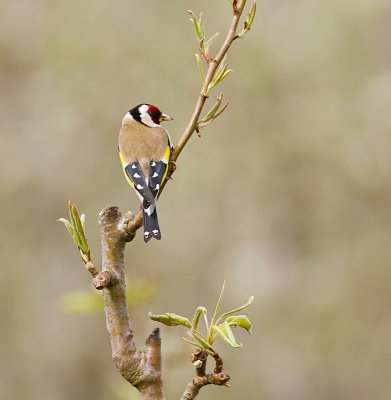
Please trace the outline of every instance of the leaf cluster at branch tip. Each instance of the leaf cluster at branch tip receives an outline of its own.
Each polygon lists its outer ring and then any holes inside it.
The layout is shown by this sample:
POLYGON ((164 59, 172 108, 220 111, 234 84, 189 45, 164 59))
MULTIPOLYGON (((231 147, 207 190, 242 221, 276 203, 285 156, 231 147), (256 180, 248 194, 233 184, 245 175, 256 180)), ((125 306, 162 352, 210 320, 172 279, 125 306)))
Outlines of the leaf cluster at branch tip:
POLYGON ((218 316, 219 309, 225 286, 225 281, 224 283, 211 320, 209 321, 206 307, 198 307, 191 322, 188 318, 172 313, 166 313, 159 315, 148 313, 151 319, 162 323, 168 326, 176 326, 181 325, 189 329, 187 333, 191 339, 183 338, 194 346, 204 350, 211 355, 215 354, 212 346, 217 338, 220 337, 227 343, 234 348, 241 347, 242 343, 238 344, 233 333, 232 328, 241 327, 251 334, 252 325, 250 319, 245 315, 236 315, 236 313, 250 306, 253 301, 253 297, 250 297, 249 301, 241 306, 222 314, 218 316), (206 333, 204 334, 199 331, 198 326, 202 315, 204 320, 206 333))
POLYGON ((58 221, 64 223, 64 224, 79 250, 82 257, 84 263, 91 262, 90 252, 85 233, 85 214, 80 215, 77 208, 75 204, 70 201, 68 203, 69 210, 70 220, 63 218, 58 219, 58 221))

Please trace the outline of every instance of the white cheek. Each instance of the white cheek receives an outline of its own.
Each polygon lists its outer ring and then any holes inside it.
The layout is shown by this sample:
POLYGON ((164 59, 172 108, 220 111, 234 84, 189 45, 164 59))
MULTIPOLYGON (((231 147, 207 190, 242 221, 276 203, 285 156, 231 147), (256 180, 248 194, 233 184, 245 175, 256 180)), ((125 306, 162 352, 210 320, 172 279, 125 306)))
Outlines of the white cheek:
POLYGON ((141 115, 141 121, 146 125, 150 127, 159 127, 160 125, 154 123, 151 118, 149 114, 145 113, 144 113, 142 114, 141 115))
POLYGON ((138 110, 139 110, 140 115, 147 114, 148 108, 149 107, 145 104, 143 105, 141 105, 138 110))

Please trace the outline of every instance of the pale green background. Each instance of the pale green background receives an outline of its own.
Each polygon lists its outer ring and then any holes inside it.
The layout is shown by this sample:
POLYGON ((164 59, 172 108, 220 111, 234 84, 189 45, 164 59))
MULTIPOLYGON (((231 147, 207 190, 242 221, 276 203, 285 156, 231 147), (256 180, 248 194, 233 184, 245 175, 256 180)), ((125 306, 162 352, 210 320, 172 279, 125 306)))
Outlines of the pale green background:
MULTIPOLYGON (((230 103, 229 111, 204 131, 202 139, 192 138, 179 159, 177 171, 160 201, 159 211, 163 240, 144 245, 140 233, 126 251, 128 279, 146 278, 156 287, 155 296, 131 314, 139 345, 156 325, 148 321, 146 313, 172 311, 189 316, 198 305, 213 306, 223 279, 228 282, 224 308, 236 306, 254 295, 255 303, 247 312, 254 324, 254 334, 237 333, 245 345, 240 351, 218 343, 233 385, 231 389, 209 387, 202 390, 199 399, 330 400, 391 399, 391 188, 390 124, 391 105, 391 3, 386 0, 263 0, 258 3, 258 13, 252 32, 232 48, 227 61, 235 71, 221 87, 230 103)), ((139 102, 151 102, 176 119, 167 125, 175 143, 190 118, 200 86, 194 55, 197 45, 186 10, 205 11, 206 33, 225 32, 230 20, 228 0, 152 1, 3 0, 0 6, 0 46, 1 74, 0 120, 1 204, 0 398, 10 400, 117 400, 137 398, 137 392, 125 384, 113 365, 102 311, 88 316, 65 313, 60 305, 63 294, 91 288, 91 280, 64 228, 55 219, 65 215, 68 198, 74 200, 87 215, 88 234, 94 260, 99 265, 99 235, 96 220, 101 207, 116 204, 123 210, 138 210, 137 199, 122 175, 116 149, 117 133, 124 113, 139 102)), ((162 329, 166 398, 178 399, 193 372, 182 329, 162 329)))

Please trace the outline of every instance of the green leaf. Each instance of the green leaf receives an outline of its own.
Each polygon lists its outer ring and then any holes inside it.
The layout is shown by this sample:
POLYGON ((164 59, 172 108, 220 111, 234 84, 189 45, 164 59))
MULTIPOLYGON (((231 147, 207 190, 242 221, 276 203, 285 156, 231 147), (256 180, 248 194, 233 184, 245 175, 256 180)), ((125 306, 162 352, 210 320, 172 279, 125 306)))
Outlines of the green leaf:
POLYGON ((215 74, 214 79, 218 79, 223 73, 226 70, 227 66, 225 63, 226 58, 226 54, 223 59, 219 65, 215 74))
POLYGON ((199 55, 200 54, 195 54, 195 55, 197 62, 199 72, 201 80, 204 90, 205 92, 205 79, 204 72, 203 72, 201 59, 199 55))
POLYGON ((218 85, 221 81, 225 79, 233 70, 227 70, 227 65, 225 65, 220 74, 215 76, 211 83, 208 86, 207 90, 208 92, 218 85))
POLYGON ((216 323, 218 324, 219 322, 228 316, 240 311, 248 307, 253 303, 254 298, 255 297, 251 296, 248 302, 241 306, 237 308, 222 314, 218 319, 216 323))
POLYGON ((157 321, 164 324, 164 325, 171 326, 175 326, 182 325, 188 328, 191 328, 191 324, 189 320, 185 317, 172 313, 165 313, 161 315, 155 315, 150 312, 148 315, 152 320, 157 321))
POLYGON ((199 17, 198 24, 201 36, 201 39, 200 40, 205 38, 205 33, 203 21, 202 17, 203 13, 201 12, 199 17))
POLYGON ((203 119, 200 121, 204 123, 215 118, 215 115, 219 108, 221 104, 223 96, 222 92, 217 98, 216 96, 216 102, 212 108, 210 110, 203 118, 203 119))
POLYGON ((201 314, 206 315, 207 313, 207 311, 205 307, 198 307, 193 318, 193 320, 191 324, 191 329, 197 329, 197 328, 201 314))
POLYGON ((222 108, 220 109, 222 102, 223 97, 223 93, 222 93, 215 99, 217 100, 213 107, 210 110, 202 119, 199 123, 200 128, 202 128, 206 126, 211 122, 214 120, 224 112, 227 107, 229 103, 230 102, 226 102, 222 108))
POLYGON ((188 11, 191 16, 190 21, 194 22, 193 23, 197 38, 200 41, 204 38, 203 33, 203 28, 202 17, 200 13, 200 18, 198 22, 197 18, 194 13, 190 10, 188 10, 188 11))
POLYGON ((63 218, 60 218, 56 221, 61 222, 62 222, 66 227, 71 236, 77 245, 77 241, 76 237, 75 232, 72 225, 67 219, 63 218))
POLYGON ((244 22, 244 26, 242 32, 237 35, 240 39, 241 38, 250 30, 256 14, 256 3, 254 0, 254 3, 253 3, 249 13, 247 15, 246 21, 244 22))
POLYGON ((209 355, 213 356, 215 353, 211 347, 206 348, 198 343, 190 340, 184 337, 182 337, 182 339, 196 347, 206 351, 209 355))
POLYGON ((227 318, 225 322, 229 324, 232 327, 240 327, 244 329, 250 334, 251 334, 251 330, 252 326, 251 322, 247 316, 243 315, 239 315, 237 316, 231 316, 227 318))
POLYGON ((228 76, 233 70, 232 69, 228 70, 224 71, 224 72, 221 77, 219 81, 220 82, 228 76))
POLYGON ((213 326, 215 323, 218 311, 220 304, 225 288, 225 281, 224 279, 223 283, 218 300, 216 305, 212 319, 210 325, 213 329, 213 326))
POLYGON ((238 344, 237 344, 234 336, 230 326, 227 322, 222 323, 222 324, 212 327, 214 331, 215 331, 231 346, 235 348, 238 348, 242 346, 242 343, 238 344))
POLYGON ((85 235, 78 211, 76 205, 73 203, 69 202, 69 210, 74 230, 77 237, 78 243, 79 248, 86 254, 88 254, 89 250, 85 235))
POLYGON ((187 332, 189 336, 190 336, 196 340, 201 346, 203 346, 202 348, 208 349, 212 347, 211 346, 205 338, 198 332, 193 330, 187 332))
POLYGON ((86 216, 83 212, 83 214, 81 214, 80 219, 82 226, 84 232, 85 230, 85 224, 86 216))
POLYGON ((229 101, 227 101, 223 107, 215 114, 214 119, 215 119, 224 112, 227 107, 229 103, 229 101))
POLYGON ((201 349, 204 349, 204 347, 196 342, 190 340, 184 337, 181 338, 183 339, 194 346, 201 349))
POLYGON ((253 3, 250 11, 248 15, 248 21, 247 19, 248 25, 248 29, 250 29, 255 17, 256 13, 256 1, 253 2, 255 3, 253 3))

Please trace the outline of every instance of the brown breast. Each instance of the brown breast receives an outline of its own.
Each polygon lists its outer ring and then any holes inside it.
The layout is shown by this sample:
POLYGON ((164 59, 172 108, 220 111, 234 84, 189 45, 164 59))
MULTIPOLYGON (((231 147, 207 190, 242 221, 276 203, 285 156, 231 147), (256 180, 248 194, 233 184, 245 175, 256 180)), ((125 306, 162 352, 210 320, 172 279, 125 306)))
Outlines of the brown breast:
POLYGON ((120 130, 118 140, 119 148, 124 160, 128 164, 137 161, 139 162, 144 172, 148 177, 149 171, 149 163, 151 160, 156 161, 160 161, 163 157, 168 144, 168 136, 166 130, 161 127, 151 128, 133 120, 125 120, 120 130))

